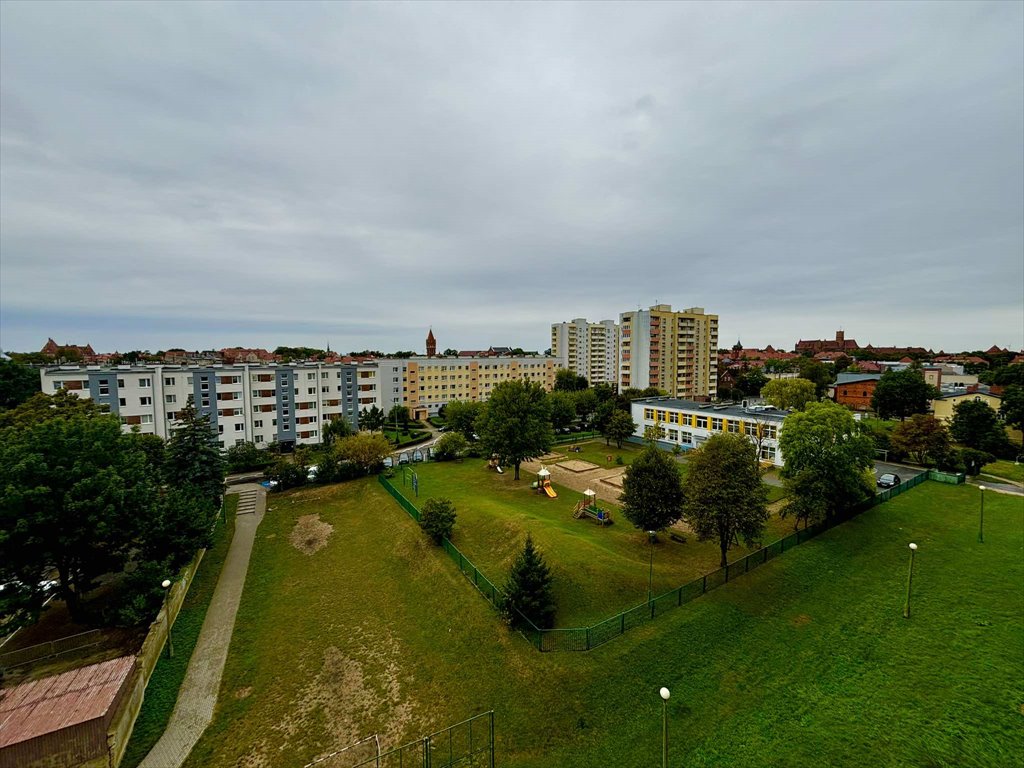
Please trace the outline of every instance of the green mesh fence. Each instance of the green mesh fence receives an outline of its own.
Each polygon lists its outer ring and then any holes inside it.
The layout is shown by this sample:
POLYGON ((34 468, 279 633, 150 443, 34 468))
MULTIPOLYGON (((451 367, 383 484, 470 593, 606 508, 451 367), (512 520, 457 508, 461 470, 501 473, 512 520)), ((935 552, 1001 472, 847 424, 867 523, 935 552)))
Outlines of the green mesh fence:
MULTIPOLYGON (((789 550, 877 505, 916 487, 930 478, 931 472, 920 474, 893 488, 880 492, 857 507, 826 521, 819 522, 798 530, 716 570, 593 625, 588 627, 540 629, 520 614, 519 633, 540 651, 589 651, 616 637, 739 577, 789 550)), ((443 543, 443 549, 466 577, 493 607, 498 608, 503 592, 446 538, 443 543)), ((414 504, 382 475, 378 475, 378 480, 414 520, 419 520, 419 513, 414 504)), ((943 479, 939 482, 955 482, 943 479)))

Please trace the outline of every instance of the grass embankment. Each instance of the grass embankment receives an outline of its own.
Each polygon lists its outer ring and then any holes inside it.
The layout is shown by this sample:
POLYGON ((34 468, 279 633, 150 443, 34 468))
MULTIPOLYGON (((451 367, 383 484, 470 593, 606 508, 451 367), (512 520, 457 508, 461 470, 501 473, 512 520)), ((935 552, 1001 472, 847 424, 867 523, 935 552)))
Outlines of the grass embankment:
POLYGON ((1019 498, 995 494, 986 502, 986 543, 977 544, 977 489, 929 482, 814 539, 703 597, 589 653, 540 653, 508 630, 452 564, 372 479, 278 495, 260 528, 214 721, 189 759, 189 768, 245 765, 290 768, 376 732, 389 748, 491 708, 496 711, 497 763, 505 768, 573 768, 650 766, 660 763, 661 703, 656 690, 669 686, 670 765, 743 768, 777 766, 994 768, 1019 764, 1024 693, 1024 612, 1022 603, 1024 512, 1019 498), (314 514, 334 527, 324 549, 303 555, 289 539, 299 517, 314 514), (912 618, 902 618, 909 540, 918 544, 912 618))
POLYGON ((238 495, 225 496, 224 505, 226 525, 218 523, 214 533, 214 541, 203 557, 172 629, 175 655, 171 660, 162 654, 146 688, 145 697, 122 763, 122 768, 135 768, 160 738, 172 714, 180 688, 222 568, 234 532, 238 495))
POLYGON ((999 460, 986 465, 982 469, 983 473, 1015 483, 1024 483, 1024 464, 1015 464, 1014 462, 1006 460, 999 460))
MULTIPOLYGON (((529 532, 553 571, 558 609, 556 627, 588 626, 646 601, 652 549, 646 534, 633 527, 615 505, 602 502, 598 505, 611 511, 615 524, 604 527, 589 519, 577 520, 571 515, 582 494, 555 484, 558 497, 553 499, 530 488, 535 477, 523 471, 518 482, 512 479, 511 469, 502 475, 487 471, 480 460, 467 460, 461 463, 436 463, 418 467, 419 503, 432 496, 444 496, 455 502, 458 518, 452 542, 499 587, 529 532)), ((656 596, 718 568, 721 554, 714 542, 699 542, 690 534, 683 543, 661 536, 653 551, 653 591, 656 596)), ((773 518, 765 541, 770 541, 792 531, 792 523, 773 518)), ((737 559, 751 551, 743 546, 730 551, 730 560, 737 559)), ((413 500, 411 486, 403 490, 413 500)))

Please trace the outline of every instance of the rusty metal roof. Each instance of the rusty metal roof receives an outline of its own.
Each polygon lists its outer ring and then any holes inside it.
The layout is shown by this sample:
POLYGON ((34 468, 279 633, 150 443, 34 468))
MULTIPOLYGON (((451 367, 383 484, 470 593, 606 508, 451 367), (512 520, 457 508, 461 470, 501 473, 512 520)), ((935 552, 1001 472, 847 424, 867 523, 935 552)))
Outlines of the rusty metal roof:
POLYGON ((135 660, 134 656, 125 656, 42 679, 21 684, 11 689, 0 691, 0 748, 101 717, 105 714, 114 702, 121 687, 134 668, 135 660))

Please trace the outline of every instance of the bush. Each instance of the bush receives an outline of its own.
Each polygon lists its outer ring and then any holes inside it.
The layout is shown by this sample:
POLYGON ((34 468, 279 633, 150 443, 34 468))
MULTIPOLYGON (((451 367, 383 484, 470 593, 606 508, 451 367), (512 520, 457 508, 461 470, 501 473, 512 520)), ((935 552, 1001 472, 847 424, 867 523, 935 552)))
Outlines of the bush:
POLYGON ((434 446, 433 457, 439 461, 448 461, 459 457, 468 447, 468 442, 462 434, 457 432, 450 432, 441 437, 434 446))
POLYGON ((302 464, 291 461, 285 458, 280 458, 264 471, 264 476, 269 480, 275 481, 279 484, 274 489, 280 491, 304 485, 307 481, 308 468, 302 464))
POLYGON ((621 455, 617 455, 615 459, 615 463, 620 466, 624 465, 624 460, 622 456, 621 455))
POLYGON ((437 545, 442 544, 445 538, 450 538, 456 519, 455 505, 448 498, 429 498, 423 504, 420 511, 420 526, 437 545))
POLYGON ((959 459, 964 469, 969 475, 976 476, 981 472, 983 466, 996 460, 996 457, 988 452, 971 448, 962 448, 959 452, 959 459))
POLYGON ((260 470, 264 469, 273 463, 273 457, 269 455, 267 451, 261 450, 252 442, 244 442, 232 446, 226 451, 227 467, 228 472, 233 473, 260 470))

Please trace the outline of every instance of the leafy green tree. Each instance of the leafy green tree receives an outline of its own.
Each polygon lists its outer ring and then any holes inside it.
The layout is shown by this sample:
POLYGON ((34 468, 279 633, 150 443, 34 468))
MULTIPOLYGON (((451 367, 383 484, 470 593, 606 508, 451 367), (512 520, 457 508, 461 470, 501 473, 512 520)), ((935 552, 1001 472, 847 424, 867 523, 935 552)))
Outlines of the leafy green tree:
POLYGON ((1013 385, 1024 386, 1024 363, 1000 366, 987 375, 988 383, 1006 387, 1013 385))
POLYGON ((999 413, 1002 417, 1005 423, 1019 430, 1024 430, 1024 385, 1016 384, 1011 384, 1004 389, 999 413))
POLYGON ((574 372, 568 369, 559 369, 556 373, 554 391, 566 391, 570 392, 588 389, 588 382, 586 378, 578 375, 574 372))
POLYGON ((333 445, 336 441, 349 436, 353 433, 352 426, 344 416, 338 415, 328 421, 323 426, 321 435, 323 444, 329 447, 333 445))
POLYGON ((959 452, 959 458, 965 472, 972 476, 976 476, 980 474, 984 466, 996 460, 994 455, 985 451, 969 448, 962 448, 959 452))
POLYGON ((133 432, 128 435, 146 457, 146 462, 154 478, 162 478, 166 452, 166 444, 163 438, 154 434, 145 434, 137 432, 133 432))
POLYGON ((524 619, 541 629, 547 629, 553 626, 556 609, 552 588, 552 578, 550 570, 541 554, 535 547, 531 537, 528 533, 523 549, 512 564, 500 608, 503 616, 510 624, 524 629, 529 627, 524 619))
POLYGON ((21 428, 9 426, 0 433, 0 562, 0 582, 18 581, 27 593, 20 607, 20 621, 37 613, 44 597, 37 584, 51 568, 59 573, 59 592, 76 622, 84 620, 82 598, 95 588, 97 576, 122 569, 136 540, 136 532, 146 525, 153 486, 145 455, 128 435, 122 434, 119 419, 113 415, 75 415, 69 418, 50 418, 21 428))
POLYGON ((548 397, 548 401, 550 406, 551 420, 552 425, 556 430, 568 427, 576 418, 576 409, 575 405, 574 392, 562 391, 554 391, 548 397))
POLYGON ((765 361, 764 370, 767 373, 788 373, 793 371, 796 367, 796 360, 792 359, 770 359, 765 361))
POLYGON ((753 367, 739 374, 736 379, 735 388, 741 391, 744 396, 757 396, 768 383, 769 379, 765 375, 759 368, 753 367))
POLYGON ((507 380, 495 386, 477 421, 477 429, 486 449, 514 466, 514 479, 519 480, 521 461, 545 454, 550 449, 553 439, 548 396, 538 383, 515 380, 507 380))
POLYGON ((226 452, 227 471, 233 473, 262 470, 271 464, 274 459, 266 450, 260 450, 253 442, 242 442, 229 447, 226 452))
POLYGON ((601 431, 606 440, 606 444, 610 444, 611 439, 615 441, 617 447, 621 448, 623 441, 635 432, 637 426, 629 413, 618 409, 614 409, 601 431))
POLYGON ((290 457, 279 457, 269 466, 264 471, 264 475, 268 480, 277 483, 275 490, 281 491, 304 485, 308 480, 308 467, 304 455, 290 457))
POLYGON ((92 399, 83 398, 70 394, 67 390, 61 389, 51 395, 39 392, 13 409, 0 412, 0 428, 9 426, 24 427, 52 419, 69 419, 79 415, 88 417, 107 412, 106 406, 99 407, 92 399))
POLYGON ((767 502, 767 491, 760 478, 755 447, 740 434, 716 434, 688 456, 688 472, 683 484, 683 517, 701 541, 713 540, 718 543, 721 555, 720 566, 726 566, 728 549, 741 538, 747 546, 755 546, 760 542, 768 519, 767 502))
POLYGON ((385 424, 394 427, 397 423, 401 429, 408 430, 410 419, 409 411, 407 407, 396 404, 388 412, 385 424))
POLYGON ((142 540, 139 554, 141 560, 162 563, 168 573, 174 573, 190 561, 198 550, 209 545, 212 528, 220 510, 191 486, 178 487, 168 486, 155 494, 154 501, 142 540))
POLYGON ((442 436, 435 445, 433 454, 434 458, 440 461, 446 461, 458 458, 468 447, 468 442, 464 436, 458 432, 449 432, 442 436))
POLYGON ((760 395, 764 400, 777 408, 798 411, 803 410, 806 405, 816 399, 816 391, 814 383, 808 380, 799 378, 791 379, 777 379, 769 381, 761 390, 760 395))
POLYGON ((358 421, 360 429, 365 429, 372 433, 383 428, 385 421, 385 414, 383 410, 374 405, 368 409, 364 408, 360 411, 358 421))
POLYGON ((1007 453, 1008 441, 1005 430, 996 413, 988 404, 980 400, 965 400, 955 405, 953 417, 950 426, 950 431, 954 439, 966 447, 987 452, 998 456, 1007 453))
POLYGON ((0 409, 11 409, 21 404, 40 391, 40 377, 38 372, 33 369, 9 360, 0 360, 0 409))
POLYGON ((909 455, 919 464, 938 464, 951 452, 951 441, 949 432, 944 423, 929 414, 915 414, 898 424, 891 434, 890 441, 893 448, 902 453, 909 455))
POLYGON ((618 410, 615 399, 600 401, 593 415, 593 426, 604 435, 606 429, 613 414, 618 410))
POLYGON ((428 498, 421 507, 419 524, 436 545, 441 545, 446 538, 450 539, 456 520, 455 506, 451 500, 446 498, 428 498))
POLYGON ((876 411, 881 418, 898 418, 902 420, 911 415, 927 411, 930 399, 938 395, 933 386, 926 383, 920 369, 909 367, 900 371, 889 370, 884 373, 875 388, 872 398, 872 409, 876 411))
POLYGON ((447 348, 443 351, 443 355, 447 357, 455 357, 459 355, 459 350, 452 348, 447 348))
POLYGON ((391 454, 392 447, 387 438, 380 434, 359 433, 345 438, 338 442, 335 449, 339 457, 360 467, 368 474, 381 465, 385 457, 391 454))
POLYGON ((623 515, 636 527, 645 531, 661 531, 681 518, 684 498, 680 466, 670 455, 653 446, 648 446, 634 461, 626 471, 623 480, 623 491, 621 497, 623 515))
POLYGON ((219 509, 223 495, 226 461, 220 450, 217 435, 209 416, 197 412, 191 394, 185 406, 179 412, 166 448, 164 467, 165 481, 172 486, 193 486, 202 497, 208 499, 213 506, 219 509))
POLYGON ((608 400, 613 400, 616 396, 616 388, 610 384, 605 383, 595 384, 592 390, 599 403, 602 403, 608 400))
POLYGON ((834 380, 834 372, 828 365, 808 357, 802 357, 795 360, 795 366, 800 378, 812 381, 815 386, 815 399, 821 399, 825 394, 829 386, 834 380))
POLYGON ((842 406, 830 401, 809 404, 804 411, 791 414, 786 418, 778 441, 786 463, 780 473, 791 493, 791 501, 784 512, 808 523, 819 521, 847 511, 871 496, 874 491, 872 468, 875 448, 871 438, 858 432, 852 413, 842 406))
POLYGON ((476 431, 476 422, 483 410, 483 404, 475 401, 453 401, 448 403, 445 412, 446 425, 452 430, 460 432, 468 441, 476 431))
POLYGON ((574 400, 575 410, 577 417, 584 420, 588 420, 598 407, 598 398, 593 389, 588 388, 574 393, 574 400))

